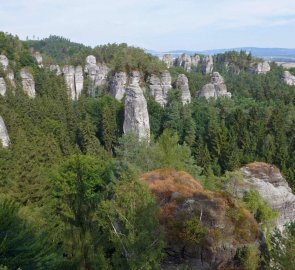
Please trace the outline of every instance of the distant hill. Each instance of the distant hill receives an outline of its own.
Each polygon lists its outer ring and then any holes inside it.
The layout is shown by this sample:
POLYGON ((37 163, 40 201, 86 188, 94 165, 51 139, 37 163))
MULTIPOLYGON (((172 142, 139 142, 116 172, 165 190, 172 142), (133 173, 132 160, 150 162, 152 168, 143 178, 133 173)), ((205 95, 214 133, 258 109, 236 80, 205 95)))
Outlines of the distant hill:
POLYGON ((165 53, 169 53, 176 57, 177 56, 182 54, 185 53, 189 55, 198 54, 212 55, 222 53, 229 51, 239 51, 243 50, 244 51, 251 52, 254 57, 265 58, 263 59, 270 60, 280 62, 295 62, 295 49, 277 48, 267 48, 245 47, 241 47, 239 48, 232 48, 222 49, 210 50, 196 51, 180 50, 176 50, 165 52, 159 52, 148 50, 147 51, 147 52, 157 56, 160 57, 165 53))

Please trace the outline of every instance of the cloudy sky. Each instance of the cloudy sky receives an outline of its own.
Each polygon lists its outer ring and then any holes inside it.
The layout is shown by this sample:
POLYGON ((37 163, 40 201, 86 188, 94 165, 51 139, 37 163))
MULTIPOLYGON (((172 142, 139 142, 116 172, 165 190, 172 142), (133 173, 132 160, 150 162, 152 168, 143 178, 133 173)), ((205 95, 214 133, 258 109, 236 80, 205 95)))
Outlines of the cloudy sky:
POLYGON ((93 46, 100 44, 125 42, 148 49, 163 51, 177 49, 197 50, 240 47, 245 46, 295 48, 295 0, 0 0, 0 31, 16 34, 22 39, 35 37, 44 38, 51 34, 60 35, 85 44, 93 46))

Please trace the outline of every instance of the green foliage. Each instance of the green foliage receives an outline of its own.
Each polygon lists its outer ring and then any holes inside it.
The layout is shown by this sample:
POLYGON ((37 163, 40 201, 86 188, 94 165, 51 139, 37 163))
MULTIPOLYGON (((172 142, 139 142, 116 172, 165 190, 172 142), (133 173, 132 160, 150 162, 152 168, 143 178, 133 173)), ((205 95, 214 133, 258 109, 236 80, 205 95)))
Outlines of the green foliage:
POLYGON ((58 269, 58 264, 61 260, 61 254, 58 253, 59 251, 58 247, 51 243, 47 234, 46 231, 37 231, 35 226, 27 222, 27 221, 20 217, 19 212, 19 208, 12 200, 1 198, 0 203, 0 262, 6 266, 2 269, 15 269, 20 268, 24 270, 35 269, 58 269))
POLYGON ((240 262, 243 269, 248 270, 255 270, 259 269, 260 263, 259 250, 257 246, 253 244, 252 244, 244 247, 243 248, 238 250, 238 258, 240 262))
POLYGON ((103 207, 105 212, 107 222, 107 226, 106 230, 109 230, 110 238, 110 245, 115 250, 111 257, 112 267, 114 269, 160 269, 159 264, 162 257, 163 239, 160 229, 158 215, 158 209, 154 197, 149 192, 147 187, 142 182, 135 180, 126 180, 118 183, 115 187, 113 199, 105 202, 103 207))

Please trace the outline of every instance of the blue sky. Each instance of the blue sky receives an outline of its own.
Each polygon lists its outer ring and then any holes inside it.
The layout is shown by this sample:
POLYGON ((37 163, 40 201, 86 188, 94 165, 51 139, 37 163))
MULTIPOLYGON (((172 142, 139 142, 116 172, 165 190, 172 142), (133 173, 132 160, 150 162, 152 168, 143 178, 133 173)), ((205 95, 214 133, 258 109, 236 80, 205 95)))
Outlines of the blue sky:
POLYGON ((0 0, 0 30, 14 34, 25 40, 26 36, 44 38, 51 34, 60 35, 85 44, 93 46, 101 44, 116 42, 126 42, 131 45, 162 51, 177 49, 198 50, 241 47, 246 46, 295 48, 295 0, 161 0, 30 0, 0 0))

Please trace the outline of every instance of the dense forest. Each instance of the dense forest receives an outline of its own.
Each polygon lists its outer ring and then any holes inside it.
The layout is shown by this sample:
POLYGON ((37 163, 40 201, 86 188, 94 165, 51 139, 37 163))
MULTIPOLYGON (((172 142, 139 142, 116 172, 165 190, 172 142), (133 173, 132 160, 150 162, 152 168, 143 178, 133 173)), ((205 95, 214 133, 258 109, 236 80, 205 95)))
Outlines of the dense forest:
MULTIPOLYGON (((0 148, 0 269, 12 270, 19 269, 160 269, 165 257, 170 234, 161 226, 160 213, 157 201, 141 178, 143 174, 156 170, 169 169, 186 172, 199 181, 208 192, 225 192, 225 185, 241 166, 256 161, 277 165, 293 190, 295 189, 295 87, 286 85, 281 79, 284 69, 272 62, 270 72, 264 75, 252 74, 246 70, 253 57, 243 52, 231 52, 214 56, 215 69, 224 77, 228 91, 232 93, 232 98, 220 98, 216 100, 195 99, 196 94, 210 79, 208 75, 203 75, 199 67, 189 72, 179 67, 169 68, 174 83, 179 73, 188 76, 192 100, 191 104, 183 105, 179 90, 173 88, 169 93, 167 106, 162 107, 151 97, 146 95, 151 131, 151 142, 140 140, 131 133, 123 134, 124 102, 118 101, 104 90, 98 97, 89 97, 85 88, 77 101, 69 100, 64 79, 45 68, 39 68, 31 50, 42 52, 45 64, 83 64, 87 55, 93 54, 99 63, 104 61, 113 72, 139 70, 146 76, 162 72, 166 67, 160 60, 141 49, 122 44, 110 44, 91 48, 54 35, 39 41, 22 41, 11 35, 0 33, 0 54, 6 55, 10 62, 9 69, 15 73, 16 88, 8 83, 6 96, 0 96, 0 114, 5 121, 10 136, 11 144, 9 148, 0 148), (36 98, 32 99, 23 93, 19 72, 22 67, 28 67, 35 78, 36 98), (225 62, 230 62, 239 67, 240 73, 226 69, 225 62)), ((294 226, 290 223, 284 236, 277 230, 274 235, 267 235, 267 246, 258 252, 252 245, 240 252, 237 259, 241 269, 258 269, 259 265, 265 269, 294 269, 294 263, 295 233, 294 226)), ((259 225, 267 225, 276 215, 261 199, 257 193, 252 193, 239 203, 251 212, 259 225)), ((181 225, 186 236, 198 243, 206 231, 197 220, 181 225)), ((0 77, 6 73, 0 65, 0 77)), ((175 232, 181 229, 175 225, 175 232)))

